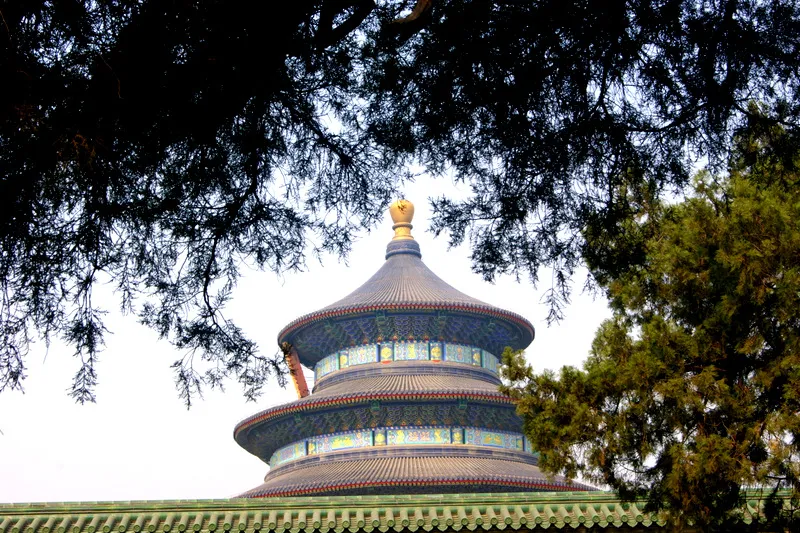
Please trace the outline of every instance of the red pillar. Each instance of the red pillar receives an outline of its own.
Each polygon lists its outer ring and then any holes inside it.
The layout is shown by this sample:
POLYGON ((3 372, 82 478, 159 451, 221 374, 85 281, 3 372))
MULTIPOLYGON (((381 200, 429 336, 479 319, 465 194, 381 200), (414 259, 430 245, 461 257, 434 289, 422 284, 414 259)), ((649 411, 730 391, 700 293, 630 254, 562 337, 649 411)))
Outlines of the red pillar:
POLYGON ((285 343, 281 348, 283 352, 299 399, 302 398, 310 394, 300 362, 299 357, 295 349, 287 343, 285 343))

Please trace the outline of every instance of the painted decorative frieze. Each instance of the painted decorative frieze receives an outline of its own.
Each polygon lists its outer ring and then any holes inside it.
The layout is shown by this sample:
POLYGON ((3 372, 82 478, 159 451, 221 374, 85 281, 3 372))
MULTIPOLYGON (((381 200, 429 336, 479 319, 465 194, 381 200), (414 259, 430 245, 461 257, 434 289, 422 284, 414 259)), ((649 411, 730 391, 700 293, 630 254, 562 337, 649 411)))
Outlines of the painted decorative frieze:
POLYGON ((347 350, 348 358, 348 366, 352 366, 379 362, 378 361, 378 346, 377 344, 365 345, 350 348, 347 350))
POLYGON ((336 371, 353 366, 380 362, 386 364, 396 361, 425 361, 438 362, 445 361, 485 368, 497 374, 498 360, 496 356, 477 347, 453 343, 402 341, 363 345, 345 349, 321 359, 315 366, 315 376, 317 380, 336 371))
POLYGON ((465 428, 465 444, 517 450, 523 450, 523 436, 519 434, 495 431, 490 431, 477 428, 465 428))
POLYGON ((390 427, 339 433, 314 437, 281 448, 274 453, 269 463, 273 468, 308 455, 317 455, 337 451, 377 446, 468 445, 482 447, 531 452, 530 444, 522 434, 489 430, 471 427, 390 427))
POLYGON ((428 342, 400 342, 394 344, 394 360, 399 361, 424 360, 428 360, 430 359, 428 342))
POLYGON ((451 434, 449 428, 404 428, 400 429, 391 429, 387 430, 387 443, 390 445, 402 445, 447 444, 451 444, 451 434))
POLYGON ((333 354, 326 357, 319 361, 315 366, 315 379, 317 380, 324 376, 329 374, 339 369, 339 354, 333 354))
POLYGON ((371 430, 361 430, 363 431, 350 432, 324 436, 316 437, 308 440, 308 455, 325 453, 342 450, 372 446, 373 443, 371 430))
POLYGON ((303 457, 307 455, 306 448, 306 441, 300 441, 281 448, 275 452, 270 460, 269 465, 273 468, 287 462, 303 457))

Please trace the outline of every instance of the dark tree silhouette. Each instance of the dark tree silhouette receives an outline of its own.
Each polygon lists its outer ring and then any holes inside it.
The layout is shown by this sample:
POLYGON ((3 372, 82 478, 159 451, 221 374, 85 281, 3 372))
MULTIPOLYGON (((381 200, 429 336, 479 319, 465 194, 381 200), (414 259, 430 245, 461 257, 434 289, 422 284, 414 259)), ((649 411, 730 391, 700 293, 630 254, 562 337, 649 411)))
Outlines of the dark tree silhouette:
POLYGON ((616 193, 622 188, 654 195, 685 184, 694 159, 724 162, 733 130, 749 115, 747 101, 763 103, 765 121, 793 130, 797 127, 800 17, 796 1, 635 1, 299 0, 269 4, 231 1, 73 0, 17 0, 0 3, 0 166, 1 312, 0 389, 21 387, 29 339, 59 334, 74 345, 81 362, 72 393, 78 401, 93 400, 95 354, 102 344, 102 311, 91 302, 92 287, 100 275, 110 277, 122 296, 122 304, 187 354, 175 364, 178 386, 187 402, 203 383, 217 384, 230 376, 240 381, 249 397, 258 393, 268 373, 280 369, 280 358, 259 353, 247 336, 219 313, 245 262, 277 272, 300 267, 320 235, 326 251, 346 254, 354 232, 372 225, 405 177, 405 163, 414 159, 435 175, 448 172, 472 185, 473 197, 463 202, 435 198, 434 231, 449 232, 451 243, 471 240, 475 270, 489 278, 509 272, 535 280, 540 265, 554 266, 558 275, 549 295, 556 319, 583 244, 582 229, 609 227, 627 214, 628 196, 616 193), (212 369, 200 374, 191 362, 195 353, 212 369))

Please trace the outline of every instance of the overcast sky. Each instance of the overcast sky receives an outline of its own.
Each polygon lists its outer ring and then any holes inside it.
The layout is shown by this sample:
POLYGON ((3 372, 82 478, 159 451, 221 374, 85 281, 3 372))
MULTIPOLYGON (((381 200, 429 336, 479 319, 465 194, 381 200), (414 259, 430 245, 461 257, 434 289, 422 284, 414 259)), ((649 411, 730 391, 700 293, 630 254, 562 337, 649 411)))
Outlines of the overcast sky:
MULTIPOLYGON (((210 391, 187 412, 174 387, 170 364, 181 356, 167 341, 159 341, 152 331, 138 324, 135 317, 118 315, 118 302, 107 288, 99 288, 108 311, 107 326, 111 329, 98 369, 97 404, 76 406, 65 392, 77 367, 70 348, 56 341, 48 349, 40 342, 30 351, 25 394, 4 392, 0 397, 0 502, 227 498, 259 485, 268 467, 236 444, 231 434, 237 421, 264 409, 296 398, 292 385, 283 390, 273 383, 256 403, 246 403, 233 382, 224 393, 210 391)), ((603 300, 580 292, 586 273, 576 275, 574 300, 561 324, 546 327, 547 308, 540 299, 549 285, 549 272, 542 272, 539 288, 505 277, 490 285, 471 272, 467 246, 448 251, 445 237, 435 239, 427 231, 430 215, 427 197, 455 190, 452 182, 422 178, 404 189, 406 198, 415 203, 414 235, 421 245, 423 261, 440 277, 463 293, 527 317, 536 327, 536 337, 526 354, 536 369, 557 368, 565 364, 579 365, 586 358, 596 328, 609 313, 603 300)), ((393 234, 388 213, 380 227, 356 243, 346 265, 329 256, 322 265, 312 259, 306 272, 288 274, 281 278, 272 273, 247 271, 227 312, 269 354, 275 350, 278 331, 292 320, 340 299, 366 281, 383 264, 385 247, 393 234)))

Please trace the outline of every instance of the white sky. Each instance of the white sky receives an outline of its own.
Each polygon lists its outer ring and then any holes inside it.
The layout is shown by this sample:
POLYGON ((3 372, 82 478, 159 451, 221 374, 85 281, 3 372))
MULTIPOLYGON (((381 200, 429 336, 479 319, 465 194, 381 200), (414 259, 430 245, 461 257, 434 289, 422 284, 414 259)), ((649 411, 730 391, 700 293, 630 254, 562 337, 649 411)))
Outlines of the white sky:
MULTIPOLYGON (((256 403, 245 402, 235 384, 231 383, 225 393, 208 391, 188 412, 176 394, 169 365, 181 355, 166 341, 159 341, 154 332, 138 324, 135 317, 117 314, 118 302, 109 296, 106 325, 110 330, 98 369, 97 404, 75 405, 65 392, 77 367, 70 348, 54 341, 48 351, 42 342, 34 346, 29 356, 25 394, 4 392, 0 397, 0 502, 131 500, 226 498, 259 485, 268 467, 235 443, 231 434, 238 420, 274 405, 294 400, 296 396, 291 384, 284 390, 273 383, 256 403)), ((550 275, 542 271, 540 288, 505 277, 490 285, 471 272, 467 245, 448 251, 446 237, 435 239, 426 231, 431 217, 427 198, 444 192, 452 194, 456 187, 446 179, 433 180, 423 177, 404 188, 406 198, 415 203, 414 235, 421 245, 423 261, 446 282, 473 297, 527 317, 536 327, 536 337, 526 354, 536 370, 579 364, 585 359, 596 328, 609 313, 603 300, 580 292, 586 273, 580 271, 575 279, 576 290, 564 321, 548 328, 545 322, 547 307, 540 301, 550 275)), ((272 273, 246 272, 226 312, 270 355, 276 348, 275 338, 281 328, 295 318, 338 300, 365 282, 382 264, 385 247, 393 234, 388 213, 379 228, 356 243, 346 265, 330 257, 322 265, 310 260, 308 271, 279 278, 272 273)))

